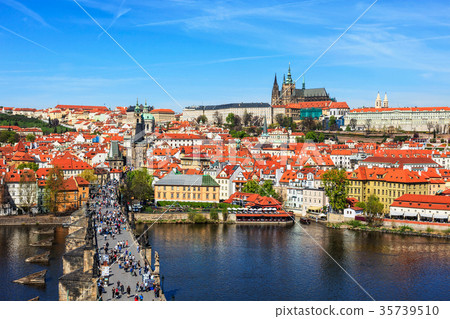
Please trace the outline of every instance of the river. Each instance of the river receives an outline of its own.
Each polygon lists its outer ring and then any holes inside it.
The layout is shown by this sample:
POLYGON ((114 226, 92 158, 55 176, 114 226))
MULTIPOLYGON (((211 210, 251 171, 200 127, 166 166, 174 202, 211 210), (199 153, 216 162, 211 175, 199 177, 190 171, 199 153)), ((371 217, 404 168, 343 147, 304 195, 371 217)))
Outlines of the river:
MULTIPOLYGON (((257 300, 370 300, 370 298, 298 225, 284 227, 276 226, 220 225, 187 225, 157 224, 150 229, 149 241, 160 256, 161 272, 164 277, 163 287, 168 300, 257 300)), ((389 234, 330 229, 318 224, 312 223, 304 228, 375 300, 450 300, 450 278, 448 274, 450 262, 450 242, 440 239, 389 234)))
POLYGON ((37 296, 42 300, 58 300, 58 279, 62 274, 62 257, 65 248, 64 244, 67 233, 67 229, 62 227, 56 227, 54 234, 54 242, 51 247, 35 247, 29 246, 30 243, 45 239, 51 238, 53 235, 40 235, 33 233, 34 230, 51 228, 48 226, 0 226, 0 300, 5 301, 22 301, 31 299, 37 296), (46 276, 46 285, 42 287, 35 287, 13 283, 12 281, 44 269, 48 269, 46 276), (42 264, 26 263, 25 259, 32 256, 50 251, 49 265, 42 264))
MULTIPOLYGON (((160 256, 161 272, 164 277, 163 287, 168 300, 301 300, 370 300, 368 295, 297 225, 287 226, 199 225, 156 224, 149 229, 149 241, 160 256)), ((329 229, 314 223, 303 228, 376 300, 450 300, 449 284, 450 242, 443 239, 329 229)), ((58 300, 58 279, 62 274, 62 256, 64 252, 64 240, 67 230, 61 227, 56 228, 54 244, 50 249, 50 265, 31 264, 23 262, 26 258, 44 252, 46 248, 31 247, 28 243, 45 238, 49 235, 36 235, 32 231, 38 227, 16 226, 0 226, 0 300, 28 300, 37 296, 42 300, 58 300), (39 288, 17 284, 11 281, 43 269, 48 269, 46 287, 39 288)))

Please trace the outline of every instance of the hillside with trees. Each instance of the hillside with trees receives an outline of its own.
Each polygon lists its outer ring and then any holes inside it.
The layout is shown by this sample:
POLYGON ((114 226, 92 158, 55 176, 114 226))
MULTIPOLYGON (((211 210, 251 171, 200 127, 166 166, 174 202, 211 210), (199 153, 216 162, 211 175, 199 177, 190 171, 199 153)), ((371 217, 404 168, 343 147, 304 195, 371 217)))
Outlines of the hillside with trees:
POLYGON ((52 133, 64 133, 69 131, 73 131, 75 130, 59 125, 59 121, 57 119, 51 120, 47 122, 34 118, 30 118, 23 115, 0 114, 0 126, 17 126, 21 128, 25 128, 36 127, 42 129, 44 135, 52 133))

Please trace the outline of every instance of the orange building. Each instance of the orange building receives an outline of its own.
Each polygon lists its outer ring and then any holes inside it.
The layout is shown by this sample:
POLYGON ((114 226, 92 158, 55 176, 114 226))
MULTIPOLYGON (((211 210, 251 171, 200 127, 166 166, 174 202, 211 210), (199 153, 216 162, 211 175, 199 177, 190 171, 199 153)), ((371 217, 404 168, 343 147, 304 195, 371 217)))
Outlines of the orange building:
MULTIPOLYGON (((90 183, 82 177, 72 177, 65 179, 61 187, 57 196, 57 212, 62 213, 75 210, 79 208, 88 200, 89 196, 89 187, 90 183)), ((45 187, 45 180, 39 181, 39 186, 43 188, 45 187)))

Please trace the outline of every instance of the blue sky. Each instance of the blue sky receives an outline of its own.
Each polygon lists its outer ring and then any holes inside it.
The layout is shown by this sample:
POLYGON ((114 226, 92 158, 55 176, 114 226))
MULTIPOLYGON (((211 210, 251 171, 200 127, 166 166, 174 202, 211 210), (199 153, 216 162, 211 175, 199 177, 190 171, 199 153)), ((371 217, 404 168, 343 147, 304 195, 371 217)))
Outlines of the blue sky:
MULTIPOLYGON (((237 102, 269 102, 275 72, 280 83, 290 61, 294 80, 375 0, 346 1, 336 0, 249 1, 183 0, 148 1, 136 0, 77 0, 173 97, 175 102, 160 88, 71 0, 0 0, 0 105, 18 107, 52 107, 58 104, 104 105, 111 107, 134 104, 137 98, 152 105, 181 111, 180 106, 237 102)), ((383 94, 387 90, 391 106, 448 106, 450 95, 450 6, 448 1, 421 1, 379 0, 372 8, 306 75, 306 88, 325 87, 331 96, 348 103, 350 107, 373 106, 378 90, 383 94)))

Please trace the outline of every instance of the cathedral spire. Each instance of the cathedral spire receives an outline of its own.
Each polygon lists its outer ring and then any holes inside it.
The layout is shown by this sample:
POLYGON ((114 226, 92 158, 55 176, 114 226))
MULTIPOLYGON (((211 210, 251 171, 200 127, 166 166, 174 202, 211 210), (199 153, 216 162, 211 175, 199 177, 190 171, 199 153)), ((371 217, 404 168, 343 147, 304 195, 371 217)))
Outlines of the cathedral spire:
POLYGON ((274 88, 276 86, 278 86, 277 81, 277 77, 275 72, 274 84, 274 88))
POLYGON ((383 108, 388 108, 388 101, 387 94, 385 91, 385 96, 383 102, 383 108))
POLYGON ((287 76, 287 80, 286 82, 287 84, 291 84, 293 83, 291 75, 290 62, 289 64, 288 72, 287 76))
POLYGON ((305 76, 303 76, 302 89, 305 90, 305 76))

